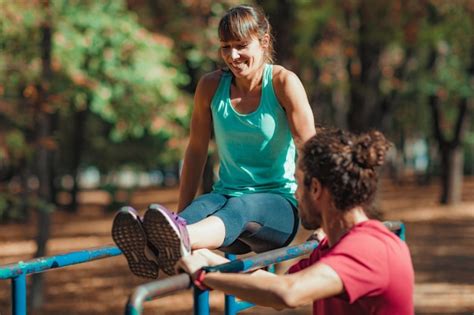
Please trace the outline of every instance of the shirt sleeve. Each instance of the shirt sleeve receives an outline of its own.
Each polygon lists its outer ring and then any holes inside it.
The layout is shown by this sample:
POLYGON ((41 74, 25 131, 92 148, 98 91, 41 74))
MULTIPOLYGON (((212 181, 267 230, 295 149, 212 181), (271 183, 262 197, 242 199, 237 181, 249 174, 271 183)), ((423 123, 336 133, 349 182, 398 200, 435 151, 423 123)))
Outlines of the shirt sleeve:
POLYGON ((341 279, 344 285, 345 290, 349 298, 349 303, 352 303, 361 297, 378 295, 382 293, 388 285, 389 275, 386 249, 382 242, 378 240, 374 237, 361 235, 361 236, 348 237, 342 240, 333 248, 329 254, 321 258, 320 262, 325 264, 334 269, 341 279))

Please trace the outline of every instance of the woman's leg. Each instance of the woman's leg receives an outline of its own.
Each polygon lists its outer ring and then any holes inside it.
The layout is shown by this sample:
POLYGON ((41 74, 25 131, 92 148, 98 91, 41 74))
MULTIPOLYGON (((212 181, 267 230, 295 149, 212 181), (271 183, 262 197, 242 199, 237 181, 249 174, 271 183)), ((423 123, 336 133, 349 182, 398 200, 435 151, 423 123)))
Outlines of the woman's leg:
POLYGON ((222 244, 225 234, 225 226, 221 219, 212 215, 224 207, 228 199, 227 197, 219 194, 211 193, 200 196, 197 198, 187 207, 183 211, 179 213, 179 216, 185 219, 187 223, 187 229, 192 249, 207 248, 217 248, 222 244))
POLYGON ((219 217, 212 215, 194 224, 188 225, 187 228, 192 249, 200 249, 204 248, 213 249, 220 247, 224 240, 226 232, 226 228, 223 221, 219 217))
POLYGON ((224 241, 221 245, 222 248, 229 247, 237 240, 247 244, 253 251, 260 252, 265 251, 284 246, 290 243, 296 233, 298 226, 298 219, 296 210, 292 204, 286 199, 280 195, 268 193, 256 193, 242 196, 230 198, 222 210, 215 213, 214 216, 219 217, 222 221, 226 229, 224 241))
POLYGON ((220 194, 214 193, 210 193, 208 194, 204 194, 193 200, 194 201, 190 204, 180 212, 179 211, 178 215, 186 220, 187 224, 193 224, 202 220, 211 215, 220 209, 227 203, 228 197, 220 194))
POLYGON ((213 193, 201 196, 194 201, 178 215, 157 204, 150 204, 144 215, 143 226, 148 242, 158 251, 159 268, 169 275, 173 275, 176 272, 174 267, 176 263, 181 257, 189 254, 192 249, 201 248, 195 246, 200 243, 202 246, 217 247, 213 244, 221 244, 225 234, 225 227, 220 219, 212 216, 212 214, 221 209, 228 199, 224 196, 213 193))

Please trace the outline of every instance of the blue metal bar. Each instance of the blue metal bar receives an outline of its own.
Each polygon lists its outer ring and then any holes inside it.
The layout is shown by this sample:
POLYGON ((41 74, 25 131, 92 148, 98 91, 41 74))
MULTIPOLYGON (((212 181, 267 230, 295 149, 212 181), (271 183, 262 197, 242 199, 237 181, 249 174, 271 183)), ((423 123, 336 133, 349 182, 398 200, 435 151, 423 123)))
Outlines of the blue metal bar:
POLYGON ((399 230, 397 231, 396 232, 397 236, 398 235, 401 240, 406 241, 406 228, 404 224, 402 223, 399 230))
MULTIPOLYGON (((308 253, 318 246, 318 241, 310 241, 302 244, 286 248, 277 249, 269 252, 258 254, 254 256, 237 260, 217 266, 218 268, 222 268, 222 272, 229 272, 250 271, 268 265, 297 257, 308 253)), ((161 280, 147 283, 137 287, 129 298, 126 307, 125 315, 134 315, 141 314, 144 301, 170 293, 189 288, 192 284, 189 274, 180 274, 175 276, 161 280)), ((197 302, 194 313, 201 315, 208 315, 210 307, 208 291, 203 291, 199 290, 195 292, 195 302, 197 302)), ((245 302, 243 305, 249 306, 245 302)))
POLYGON ((235 300, 235 296, 226 294, 225 297, 225 315, 233 315, 237 313, 237 301, 235 300))
POLYGON ((121 253, 120 249, 114 246, 105 246, 107 247, 96 248, 84 250, 53 256, 37 258, 25 262, 21 261, 17 263, 4 265, 0 266, 0 279, 5 279, 14 278, 24 274, 29 274, 42 272, 50 269, 59 268, 67 266, 86 262, 100 259, 108 257, 120 255, 121 253))
POLYGON ((405 241, 406 239, 406 234, 405 236, 406 230, 406 228, 404 223, 400 221, 386 221, 382 223, 388 228, 388 229, 396 234, 401 240, 405 241))
POLYGON ((12 315, 26 315, 27 303, 26 299, 27 299, 26 276, 26 274, 21 274, 11 279, 12 283, 12 315))
MULTIPOLYGON (((233 315, 237 314, 237 310, 238 306, 237 303, 235 296, 226 294, 225 297, 225 315, 233 315)), ((226 253, 225 256, 227 258, 231 261, 237 260, 237 256, 233 254, 226 253)))
POLYGON ((235 314, 240 313, 238 312, 257 306, 253 303, 251 303, 247 301, 235 301, 236 306, 234 315, 235 314))
MULTIPOLYGON (((245 309, 255 306, 255 304, 245 301, 238 301, 235 296, 226 294, 225 297, 225 315, 235 315, 239 312, 245 309)), ((231 254, 226 253, 225 255, 229 260, 233 261, 237 259, 237 255, 231 254)), ((274 264, 271 265, 272 269, 271 272, 274 272, 274 264)))
POLYGON ((141 314, 143 307, 143 302, 158 296, 163 296, 169 293, 172 293, 181 290, 190 288, 192 284, 190 276, 184 273, 161 280, 157 281, 150 282, 136 287, 133 293, 129 298, 126 305, 126 315, 132 315, 141 314))
POLYGON ((209 315, 210 313, 209 295, 209 291, 207 290, 203 291, 196 287, 194 287, 194 315, 209 315))
POLYGON ((0 266, 0 280, 7 279, 11 279, 12 283, 11 293, 12 295, 12 314, 17 315, 26 315, 27 303, 26 298, 27 294, 26 281, 26 276, 30 274, 37 273, 53 269, 100 259, 108 257, 120 255, 121 251, 116 246, 105 246, 105 247, 83 250, 54 256, 37 258, 25 262, 21 261, 17 263, 9 264, 0 266))
POLYGON ((207 272, 221 272, 226 273, 250 271, 287 260, 310 253, 319 245, 318 241, 313 240, 294 246, 281 248, 259 254, 249 257, 232 261, 221 265, 204 267, 207 272))
POLYGON ((255 304, 245 301, 236 300, 235 296, 231 295, 225 295, 225 315, 234 315, 240 312, 241 311, 255 306, 255 304))

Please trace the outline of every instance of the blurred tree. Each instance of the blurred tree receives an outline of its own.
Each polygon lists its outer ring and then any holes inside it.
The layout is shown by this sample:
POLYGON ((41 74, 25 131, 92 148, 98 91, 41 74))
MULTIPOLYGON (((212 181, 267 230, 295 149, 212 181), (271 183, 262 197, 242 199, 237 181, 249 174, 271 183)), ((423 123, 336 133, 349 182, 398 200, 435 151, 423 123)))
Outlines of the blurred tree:
POLYGON ((463 146, 468 123, 470 109, 474 92, 474 6, 472 2, 450 3, 444 3, 440 6, 435 2, 427 2, 426 6, 427 14, 426 25, 424 29, 425 45, 420 45, 420 49, 424 49, 428 57, 426 64, 427 71, 423 77, 424 81, 420 88, 422 94, 427 96, 432 117, 433 135, 439 147, 442 189, 440 200, 442 204, 453 204, 461 201, 464 157, 463 146))
MULTIPOLYGON (((472 55, 472 1, 435 1, 393 0, 384 2, 368 0, 315 1, 295 0, 289 13, 297 20, 291 22, 292 28, 280 27, 280 31, 291 33, 282 38, 291 38, 294 44, 285 42, 287 62, 293 70, 301 75, 319 123, 332 124, 358 132, 374 128, 380 129, 395 139, 403 152, 404 139, 417 133, 422 137, 430 138, 431 130, 435 131, 434 141, 440 142, 441 169, 443 186, 442 202, 446 202, 447 191, 453 189, 459 192, 463 174, 456 171, 452 174, 453 169, 462 170, 462 159, 456 159, 456 149, 462 157, 462 136, 466 127, 469 98, 472 94, 472 64, 468 57, 472 55), (432 10, 442 12, 443 18, 433 22, 432 10), (434 48, 435 60, 430 53, 430 47, 434 48), (455 160, 458 167, 448 166, 455 160), (440 47, 446 52, 440 55, 440 47), (440 91, 446 98, 440 99, 440 91), (436 105, 440 100, 444 106, 436 105)), ((286 9, 284 3, 278 4, 261 0, 262 5, 270 7, 269 12, 286 9)))
MULTIPOLYGON (((112 140, 118 143, 125 139, 139 139, 146 133, 151 137, 156 137, 163 140, 160 148, 149 148, 144 144, 141 150, 143 157, 149 157, 149 165, 157 161, 168 144, 178 149, 181 125, 186 124, 183 120, 187 113, 187 97, 176 89, 178 85, 187 83, 187 76, 177 67, 171 51, 173 41, 163 36, 150 33, 137 24, 134 15, 127 11, 123 3, 119 1, 108 1, 97 3, 90 1, 57 1, 52 2, 54 27, 52 65, 53 75, 47 107, 53 118, 52 140, 59 150, 57 171, 71 173, 76 177, 77 171, 83 163, 84 153, 88 156, 88 163, 100 162, 103 157, 87 153, 92 143, 97 143, 95 133, 89 133, 90 138, 83 137, 90 126, 88 122, 91 116, 97 116, 109 126, 102 129, 105 134, 96 135, 107 141, 112 140), (68 137, 61 136, 65 130, 68 137)), ((30 106, 38 96, 38 88, 35 82, 39 82, 39 52, 35 48, 39 36, 36 28, 41 18, 37 4, 16 3, 6 5, 2 38, 4 49, 5 65, 1 80, 5 107, 17 107, 10 115, 1 115, 0 119, 9 121, 11 128, 16 127, 25 134, 34 134, 34 125, 29 120, 32 116, 30 106)), ((115 165, 112 160, 108 165, 115 165)))
MULTIPOLYGON (((137 23, 135 15, 127 10, 123 1, 85 1, 46 0, 37 2, 2 2, 0 13, 0 126, 2 133, 0 137, 0 171, 3 183, 0 193, 0 208, 6 208, 20 198, 10 189, 13 173, 33 174, 39 181, 38 190, 31 196, 38 196, 31 205, 39 210, 37 255, 44 256, 49 232, 49 211, 54 208, 55 177, 66 171, 77 178, 77 171, 85 162, 110 167, 125 159, 116 152, 128 151, 127 162, 135 162, 143 168, 170 158, 164 153, 167 147, 177 148, 177 140, 182 132, 182 118, 187 115, 186 98, 179 90, 179 85, 187 83, 187 76, 177 67, 171 51, 172 41, 166 37, 148 32, 137 23), (115 153, 102 154, 110 141, 114 142, 115 153), (95 124, 88 123, 92 116, 95 124), (103 133, 94 134, 97 129, 103 133)), ((34 281, 32 294, 34 308, 41 304, 41 282, 34 281)), ((18 192, 22 194, 36 188, 27 177, 18 192)))
MULTIPOLYGON (((34 122, 36 133, 36 137, 35 141, 37 146, 36 170, 39 181, 39 187, 38 196, 42 203, 37 206, 38 214, 36 243, 37 247, 35 257, 42 257, 46 255, 46 247, 50 232, 50 212, 53 208, 54 198, 54 189, 53 185, 54 171, 54 157, 56 146, 55 142, 52 138, 53 126, 53 112, 48 101, 49 97, 49 92, 52 82, 52 35, 53 31, 51 21, 52 16, 50 4, 48 0, 41 1, 40 9, 43 16, 40 26, 40 32, 41 40, 39 48, 41 64, 39 78, 39 82, 36 82, 37 97, 34 103, 34 122), (47 205, 45 208, 41 205, 47 205)), ((43 277, 41 273, 32 275, 31 304, 33 309, 36 309, 42 305, 42 297, 43 277)))
MULTIPOLYGON (((166 35, 175 40, 173 50, 178 61, 189 75, 190 79, 185 88, 189 93, 193 93, 200 78, 204 74, 214 70, 223 65, 219 55, 219 39, 217 34, 218 22, 227 9, 241 2, 236 0, 228 0, 208 1, 196 0, 173 2, 165 0, 128 0, 128 6, 138 13, 143 22, 149 29, 166 35)), ((210 192, 214 181, 214 167, 216 159, 214 149, 211 145, 209 154, 204 171, 201 186, 201 192, 210 192)), ((188 121, 186 127, 189 127, 188 121)))

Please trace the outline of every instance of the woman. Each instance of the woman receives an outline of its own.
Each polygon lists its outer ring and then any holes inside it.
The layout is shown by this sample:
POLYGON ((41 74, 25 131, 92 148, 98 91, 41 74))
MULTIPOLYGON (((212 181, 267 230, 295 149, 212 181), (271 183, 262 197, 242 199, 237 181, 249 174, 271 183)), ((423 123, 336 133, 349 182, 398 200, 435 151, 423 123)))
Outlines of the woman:
POLYGON ((181 177, 178 205, 179 217, 159 205, 151 205, 145 214, 142 224, 136 213, 130 208, 122 209, 115 218, 113 228, 113 238, 124 253, 133 272, 139 276, 156 277, 160 267, 166 274, 175 274, 174 266, 181 256, 186 255, 193 249, 205 248, 218 249, 233 253, 260 252, 287 245, 294 238, 298 225, 295 196, 296 184, 294 177, 296 149, 309 138, 315 134, 314 119, 304 88, 296 75, 282 66, 272 65, 273 47, 270 24, 261 10, 250 6, 238 6, 229 10, 220 21, 218 32, 221 45, 220 54, 227 67, 205 75, 199 82, 196 90, 189 143, 186 150, 181 177), (194 200, 206 160, 212 130, 214 134, 220 162, 219 179, 213 187, 213 191, 194 200), (155 263, 150 254, 155 254, 158 258, 155 263), (135 236, 133 242, 128 234, 135 236))

